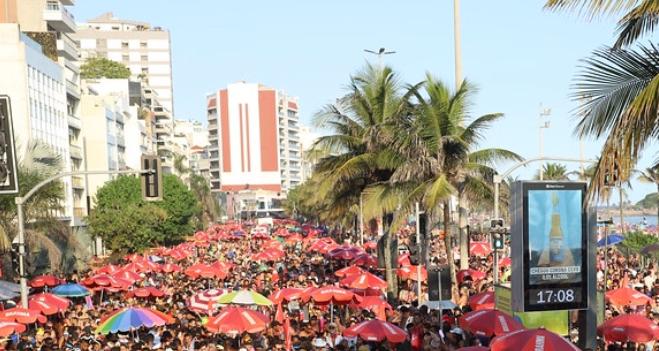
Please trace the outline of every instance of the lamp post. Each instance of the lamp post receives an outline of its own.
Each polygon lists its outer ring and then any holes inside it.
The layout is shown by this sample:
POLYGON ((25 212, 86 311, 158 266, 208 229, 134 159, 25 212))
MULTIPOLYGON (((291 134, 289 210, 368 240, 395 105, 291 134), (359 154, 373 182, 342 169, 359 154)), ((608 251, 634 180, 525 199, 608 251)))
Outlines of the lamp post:
POLYGON ((377 51, 366 49, 363 50, 366 52, 375 55, 378 57, 378 65, 380 69, 383 67, 383 59, 385 55, 391 55, 396 53, 396 51, 388 51, 383 47, 377 51))
MULTIPOLYGON (((544 148, 543 133, 543 129, 547 129, 550 125, 550 121, 543 121, 544 117, 548 117, 551 113, 551 108, 542 108, 542 104, 541 104, 539 116, 540 125, 539 126, 539 156, 540 158, 544 157, 544 153, 543 146, 544 148)), ((543 170, 544 162, 540 164, 539 173, 539 179, 542 181, 544 177, 543 170)))

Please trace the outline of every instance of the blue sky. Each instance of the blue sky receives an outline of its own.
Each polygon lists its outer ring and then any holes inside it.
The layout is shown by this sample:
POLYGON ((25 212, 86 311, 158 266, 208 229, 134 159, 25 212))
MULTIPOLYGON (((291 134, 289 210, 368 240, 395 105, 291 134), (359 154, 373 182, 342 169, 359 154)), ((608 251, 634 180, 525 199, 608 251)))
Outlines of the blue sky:
MULTIPOLYGON (((238 80, 255 81, 284 90, 300 98, 303 120, 308 123, 319 108, 342 94, 349 76, 370 59, 362 50, 384 47, 398 52, 386 58, 386 63, 394 67, 406 82, 417 83, 428 71, 453 85, 454 71, 452 0, 343 0, 321 1, 284 0, 275 1, 255 0, 226 1, 222 0, 193 0, 185 2, 154 0, 78 0, 72 10, 79 22, 110 10, 118 17, 147 21, 170 30, 172 38, 175 110, 177 118, 205 120, 205 94, 238 80)), ((473 110, 474 115, 501 111, 507 117, 489 131, 482 146, 508 148, 528 158, 538 155, 538 114, 541 104, 552 109, 550 129, 545 130, 545 156, 579 157, 579 141, 572 134, 576 120, 571 116, 570 86, 581 59, 600 46, 613 42, 614 17, 588 22, 571 14, 542 11, 543 1, 530 0, 487 1, 462 0, 462 36, 464 76, 479 87, 473 110)), ((634 202, 652 190, 653 186, 634 183, 630 195, 634 202)), ((585 140, 585 158, 597 156, 601 142, 585 140)), ((647 167, 658 149, 655 144, 646 154, 638 167, 647 167)), ((530 177, 535 169, 529 167, 516 173, 521 178, 530 177)))

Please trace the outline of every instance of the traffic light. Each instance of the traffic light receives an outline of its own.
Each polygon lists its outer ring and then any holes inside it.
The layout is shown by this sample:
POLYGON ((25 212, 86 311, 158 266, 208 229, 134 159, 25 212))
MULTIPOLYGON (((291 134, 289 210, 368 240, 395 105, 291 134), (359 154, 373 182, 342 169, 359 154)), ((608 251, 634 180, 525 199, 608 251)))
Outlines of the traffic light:
POLYGON ((497 250, 502 250, 504 247, 504 242, 503 235, 499 233, 494 233, 493 244, 494 249, 497 250))
POLYGON ((412 234, 409 238, 409 243, 408 248, 410 256, 410 263, 413 265, 419 265, 422 260, 421 259, 421 253, 419 249, 419 246, 416 239, 416 234, 412 234))
POLYGON ((12 243, 11 248, 10 254, 11 258, 11 265, 15 276, 20 276, 20 260, 19 245, 16 243, 12 243))
POLYGON ((507 233, 507 228, 504 227, 504 220, 499 218, 497 219, 491 219, 490 224, 491 224, 490 233, 492 234, 493 248, 496 250, 502 250, 504 247, 505 236, 507 233))
POLYGON ((161 161, 159 157, 155 155, 142 155, 141 160, 142 170, 150 172, 141 174, 141 178, 142 196, 145 201, 158 201, 162 200, 163 194, 163 185, 162 176, 161 161))
POLYGON ((4 95, 0 95, 0 194, 14 194, 18 193, 18 188, 17 169, 16 162, 12 120, 11 115, 11 105, 9 97, 4 95))

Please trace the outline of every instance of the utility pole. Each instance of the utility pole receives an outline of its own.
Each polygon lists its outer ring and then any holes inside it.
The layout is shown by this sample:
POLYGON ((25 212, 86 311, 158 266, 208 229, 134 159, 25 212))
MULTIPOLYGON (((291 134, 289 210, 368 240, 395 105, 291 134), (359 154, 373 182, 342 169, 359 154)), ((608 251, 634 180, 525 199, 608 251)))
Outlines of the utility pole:
POLYGON ((387 55, 391 55, 396 53, 396 51, 388 51, 383 47, 377 51, 366 49, 363 50, 366 52, 377 56, 378 60, 378 66, 381 70, 384 66, 384 56, 387 55))
MULTIPOLYGON (((539 157, 542 158, 544 157, 544 152, 543 129, 547 129, 550 125, 550 121, 544 121, 542 117, 548 117, 551 113, 551 108, 543 108, 541 103, 540 105, 539 120, 540 121, 539 130, 539 157)), ((543 181, 544 177, 544 168, 543 170, 544 163, 541 163, 539 170, 539 180, 543 181)))
POLYGON ((363 208, 363 193, 360 193, 360 211, 359 216, 360 226, 360 243, 362 247, 364 243, 364 227, 363 208))
MULTIPOLYGON (((416 230, 416 236, 417 252, 419 256, 422 251, 421 243, 420 228, 420 209, 419 202, 416 202, 415 205, 416 230)), ((421 288, 422 284, 421 273, 421 262, 417 262, 417 268, 416 266, 417 274, 417 300, 419 307, 421 304, 421 288)))
POLYGON ((462 84, 462 65, 461 42, 461 30, 460 7, 460 0, 454 0, 454 36, 455 58, 455 80, 456 92, 462 84))

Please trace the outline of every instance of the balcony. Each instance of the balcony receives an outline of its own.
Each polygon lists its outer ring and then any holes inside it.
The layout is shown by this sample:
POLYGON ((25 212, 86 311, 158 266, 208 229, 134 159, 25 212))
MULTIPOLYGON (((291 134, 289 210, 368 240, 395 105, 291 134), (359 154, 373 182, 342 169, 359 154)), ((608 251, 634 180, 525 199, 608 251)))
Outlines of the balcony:
POLYGON ((82 148, 76 145, 69 145, 70 153, 71 158, 82 160, 83 159, 82 154, 82 148))
POLYGON ((83 207, 74 207, 73 209, 73 213, 74 217, 81 218, 86 216, 86 209, 83 207))
POLYGON ((82 128, 82 124, 80 118, 76 116, 68 114, 68 126, 76 129, 80 129, 82 128))
POLYGON ((66 88, 67 94, 68 94, 77 98, 78 99, 80 99, 80 94, 81 96, 79 85, 76 83, 68 79, 66 79, 66 88))
POLYGON ((117 145, 124 147, 125 147, 125 138, 123 133, 117 133, 116 138, 117 145))
POLYGON ((75 189, 83 189, 84 191, 84 178, 81 176, 71 176, 72 180, 72 187, 75 189))
POLYGON ((78 52, 76 43, 69 37, 67 35, 61 34, 57 40, 56 44, 59 56, 65 57, 66 59, 74 61, 78 59, 78 52))
POLYGON ((47 21, 49 25, 57 31, 62 32, 71 33, 76 31, 76 26, 74 16, 67 11, 64 7, 60 5, 59 1, 50 0, 46 3, 46 7, 43 13, 43 17, 45 21, 47 21))

